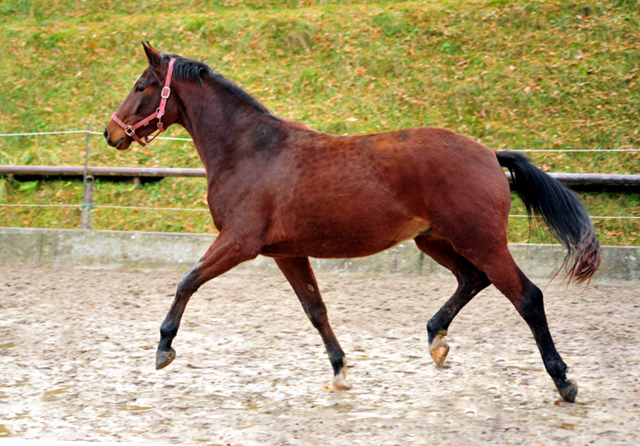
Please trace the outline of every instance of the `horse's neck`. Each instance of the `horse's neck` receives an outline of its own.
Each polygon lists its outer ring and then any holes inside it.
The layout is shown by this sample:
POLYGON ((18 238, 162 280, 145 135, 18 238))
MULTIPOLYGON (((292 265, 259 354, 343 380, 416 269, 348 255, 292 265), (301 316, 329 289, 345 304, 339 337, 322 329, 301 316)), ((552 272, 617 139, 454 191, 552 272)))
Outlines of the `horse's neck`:
POLYGON ((208 174, 222 168, 221 160, 243 156, 249 156, 252 150, 258 150, 275 143, 269 139, 282 139, 281 123, 272 117, 243 104, 241 100, 231 96, 229 92, 219 91, 208 84, 203 86, 191 85, 189 89, 189 97, 198 98, 187 101, 182 101, 184 105, 183 115, 181 122, 193 139, 199 155, 204 164, 208 174))

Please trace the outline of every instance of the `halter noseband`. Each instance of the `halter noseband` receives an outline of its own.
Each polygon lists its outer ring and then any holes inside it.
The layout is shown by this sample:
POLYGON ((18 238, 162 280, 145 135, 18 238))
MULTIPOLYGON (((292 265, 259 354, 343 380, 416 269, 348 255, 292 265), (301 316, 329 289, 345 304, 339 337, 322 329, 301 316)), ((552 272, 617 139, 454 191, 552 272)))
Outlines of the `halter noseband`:
POLYGON ((153 114, 133 125, 128 125, 118 118, 115 112, 113 113, 112 118, 120 127, 124 129, 126 134, 131 137, 141 145, 146 146, 161 133, 167 129, 165 129, 161 119, 165 113, 166 102, 170 95, 171 91, 170 86, 173 68, 175 59, 171 59, 169 65, 165 81, 165 84, 161 92, 161 100, 159 108, 153 114), (150 138, 151 135, 144 137, 144 141, 139 138, 135 132, 139 128, 147 125, 151 120, 158 118, 158 132, 150 138))

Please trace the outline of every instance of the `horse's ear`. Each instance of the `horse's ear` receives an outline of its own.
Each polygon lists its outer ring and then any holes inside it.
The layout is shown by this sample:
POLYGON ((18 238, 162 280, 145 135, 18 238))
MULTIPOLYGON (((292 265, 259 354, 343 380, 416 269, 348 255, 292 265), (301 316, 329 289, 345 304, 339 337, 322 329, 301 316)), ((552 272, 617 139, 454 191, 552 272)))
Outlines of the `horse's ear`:
POLYGON ((148 42, 142 42, 143 47, 150 66, 155 72, 159 71, 162 66, 162 57, 161 52, 156 49, 148 42))

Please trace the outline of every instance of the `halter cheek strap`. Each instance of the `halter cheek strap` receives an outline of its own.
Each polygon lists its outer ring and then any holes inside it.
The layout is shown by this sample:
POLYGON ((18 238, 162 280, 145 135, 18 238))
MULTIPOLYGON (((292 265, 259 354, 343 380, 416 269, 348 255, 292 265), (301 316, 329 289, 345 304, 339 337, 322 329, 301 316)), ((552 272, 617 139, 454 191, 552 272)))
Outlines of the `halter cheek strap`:
POLYGON ((126 125, 114 112, 111 119, 124 129, 126 134, 143 146, 147 145, 161 133, 165 131, 164 125, 162 119, 165 113, 166 103, 170 95, 171 91, 170 87, 173 68, 175 59, 171 59, 169 65, 163 89, 162 87, 160 105, 154 113, 134 125, 126 125), (154 135, 145 136, 144 141, 137 136, 136 131, 139 127, 146 126, 151 120, 158 118, 157 128, 158 126, 158 132, 154 135))

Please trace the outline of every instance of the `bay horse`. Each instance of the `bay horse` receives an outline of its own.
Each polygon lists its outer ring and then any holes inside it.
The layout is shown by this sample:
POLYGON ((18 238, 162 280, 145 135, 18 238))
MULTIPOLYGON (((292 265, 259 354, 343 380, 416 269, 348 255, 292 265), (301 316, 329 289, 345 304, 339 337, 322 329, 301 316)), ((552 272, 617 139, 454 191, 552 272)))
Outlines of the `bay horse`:
POLYGON ((450 349, 444 337, 453 318, 472 298, 491 283, 508 298, 531 329, 546 368, 564 401, 573 402, 579 389, 566 375, 567 367, 555 347, 547 323, 541 290, 527 278, 513 260, 507 245, 507 225, 511 202, 510 187, 504 167, 511 173, 514 188, 525 203, 529 215, 543 220, 568 251, 563 265, 569 281, 588 283, 600 264, 600 247, 587 211, 571 191, 534 166, 520 152, 492 150, 470 138, 444 129, 423 127, 370 135, 338 136, 315 131, 302 124, 274 116, 259 101, 203 63, 160 51, 143 42, 148 64, 103 132, 109 145, 125 151, 134 140, 145 145, 172 124, 186 128, 206 169, 209 209, 219 235, 198 262, 184 276, 160 330, 161 336, 156 355, 156 369, 165 368, 177 356, 171 345, 190 297, 206 282, 259 255, 273 258, 297 295, 308 318, 321 335, 334 371, 333 389, 349 390, 345 355, 331 327, 309 258, 351 258, 371 255, 413 238, 419 249, 452 272, 459 282, 455 293, 427 323, 429 351, 437 367, 441 367, 450 349))

